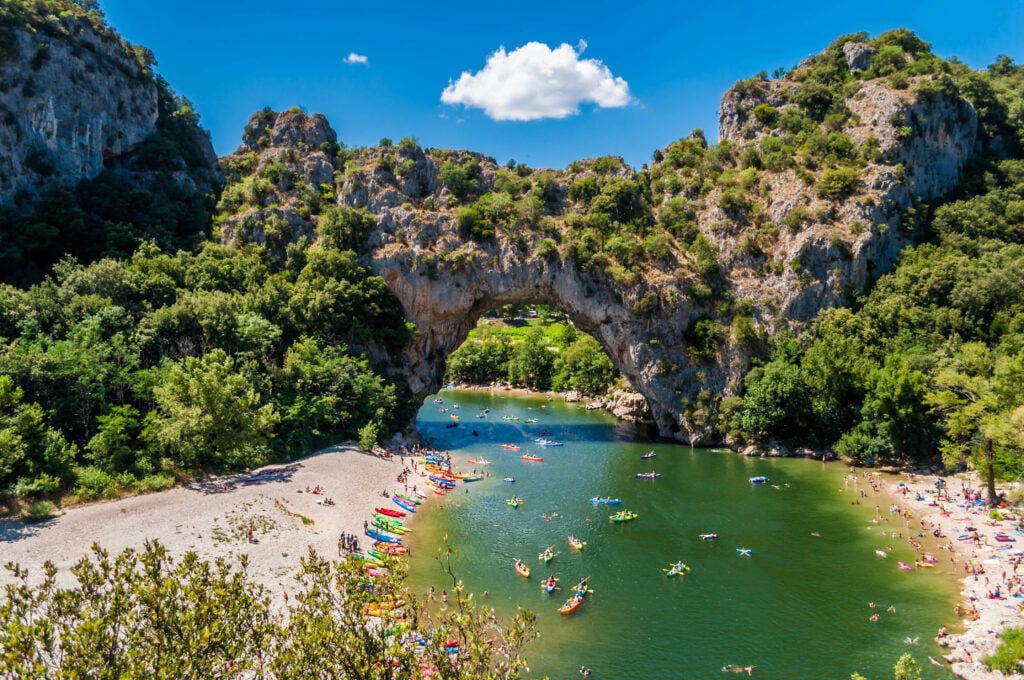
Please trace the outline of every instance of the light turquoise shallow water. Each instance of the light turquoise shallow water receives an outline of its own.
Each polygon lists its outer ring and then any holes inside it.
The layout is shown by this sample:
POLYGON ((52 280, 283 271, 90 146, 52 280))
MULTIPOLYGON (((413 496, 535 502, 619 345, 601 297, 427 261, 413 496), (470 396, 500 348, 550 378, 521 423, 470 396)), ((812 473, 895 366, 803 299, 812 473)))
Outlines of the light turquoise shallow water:
POLYGON ((631 441, 633 433, 605 413, 589 412, 558 401, 446 389, 441 406, 428 399, 418 418, 418 430, 439 448, 450 451, 460 470, 470 470, 467 458, 487 457, 492 478, 459 486, 455 492, 431 502, 416 518, 410 585, 419 592, 448 586, 431 555, 445 533, 458 552, 453 562, 455 572, 478 597, 488 590, 487 604, 506 616, 519 605, 537 612, 541 637, 528 649, 532 677, 573 678, 582 663, 594 669, 593 678, 721 678, 724 664, 755 665, 754 678, 848 678, 855 671, 872 680, 892 677, 892 665, 904 651, 914 655, 928 679, 953 677, 927 660, 942 651, 931 642, 939 625, 951 623, 951 606, 956 593, 955 571, 948 563, 930 571, 905 573, 897 568, 897 559, 913 564, 914 554, 907 542, 880 537, 882 529, 904 530, 900 521, 871 525, 877 499, 886 518, 886 500, 869 498, 865 505, 851 505, 855 491, 843 491, 843 466, 791 459, 746 459, 730 452, 631 441), (594 592, 575 615, 564 617, 557 612, 571 584, 589 575, 594 592), (612 510, 588 502, 595 495, 617 497, 640 518, 620 525, 608 520, 612 510), (498 446, 507 441, 545 457, 533 464, 498 446), (667 578, 661 568, 681 559, 692 568, 684 578, 667 578), (549 573, 559 577, 566 590, 547 597, 539 586, 549 573), (532 442, 544 428, 564 446, 541 448, 532 442), (522 558, 534 571, 529 581, 513 573, 513 559, 522 558), (553 543, 560 554, 546 569, 536 555, 553 543), (583 552, 570 551, 565 537, 572 532, 589 543, 583 552), (526 500, 524 507, 513 509, 504 502, 513 492, 526 500), (657 480, 636 479, 634 474, 652 469, 664 474, 657 480), (897 552, 882 560, 873 551, 892 543, 897 552), (768 475, 769 485, 751 485, 749 477, 768 475), (719 532, 718 541, 700 541, 698 533, 719 532), (460 415, 460 426, 448 429, 451 412, 460 415), (659 454, 652 460, 640 460, 640 454, 653 449, 659 454), (740 547, 752 550, 749 558, 736 553, 740 547), (486 418, 475 417, 485 407, 492 409, 486 418), (504 476, 516 477, 515 484, 502 483, 504 476))

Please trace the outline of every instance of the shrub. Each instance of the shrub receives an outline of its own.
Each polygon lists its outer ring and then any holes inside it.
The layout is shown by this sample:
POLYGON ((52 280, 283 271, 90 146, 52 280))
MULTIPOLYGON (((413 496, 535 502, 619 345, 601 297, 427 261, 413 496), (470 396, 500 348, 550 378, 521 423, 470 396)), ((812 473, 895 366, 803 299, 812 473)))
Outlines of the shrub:
POLYGON ((840 199, 850 195, 856 190, 859 183, 859 174, 857 168, 841 168, 829 169, 824 172, 818 183, 818 195, 824 198, 840 199))
POLYGON ((36 523, 45 521, 53 517, 56 513, 56 507, 53 502, 46 500, 42 500, 33 503, 27 508, 21 518, 24 524, 29 524, 36 523))
POLYGON ((87 466, 77 469, 77 479, 73 489, 74 493, 80 500, 89 501, 117 497, 117 483, 114 477, 95 466, 87 466))
POLYGON ((778 119, 778 113, 776 109, 770 105, 765 103, 761 103, 754 107, 753 112, 755 118, 763 125, 771 125, 778 119))
POLYGON ((1024 665, 1021 661, 1024 657, 1024 627, 1005 628, 1001 633, 1001 642, 995 653, 982 659, 985 665, 994 670, 999 670, 1007 673, 1020 672, 1024 665))

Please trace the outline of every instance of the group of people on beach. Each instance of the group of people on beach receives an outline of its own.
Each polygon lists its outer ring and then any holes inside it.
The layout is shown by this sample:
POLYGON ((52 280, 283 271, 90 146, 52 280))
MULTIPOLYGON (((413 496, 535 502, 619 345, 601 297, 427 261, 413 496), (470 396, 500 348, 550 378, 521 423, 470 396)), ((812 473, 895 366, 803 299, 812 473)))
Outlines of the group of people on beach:
POLYGON ((356 535, 343 532, 339 535, 338 544, 338 555, 340 556, 344 553, 360 552, 359 539, 356 535))

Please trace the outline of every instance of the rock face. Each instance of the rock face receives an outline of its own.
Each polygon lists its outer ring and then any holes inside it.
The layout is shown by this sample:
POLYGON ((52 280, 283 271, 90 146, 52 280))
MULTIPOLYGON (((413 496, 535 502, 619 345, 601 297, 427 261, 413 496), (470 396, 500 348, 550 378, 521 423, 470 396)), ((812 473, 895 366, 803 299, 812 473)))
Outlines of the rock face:
POLYGON ((99 32, 85 18, 65 18, 48 25, 51 30, 31 32, 23 28, 12 28, 19 56, 0 62, 0 112, 4 122, 0 129, 0 202, 9 201, 19 189, 34 191, 55 180, 73 182, 98 175, 106 162, 128 153, 155 131, 158 115, 158 92, 152 77, 111 31, 99 32))
MULTIPOLYGON (((828 169, 789 163, 758 176, 757 204, 738 211, 727 201, 725 181, 686 186, 695 175, 679 175, 674 168, 694 167, 683 152, 666 171, 657 160, 648 172, 660 178, 657 211, 676 198, 690 202, 693 228, 712 252, 715 294, 700 293, 703 276, 695 246, 670 248, 634 267, 621 267, 581 239, 588 207, 578 188, 604 183, 625 193, 601 195, 612 211, 630 211, 628 187, 642 185, 643 178, 613 159, 582 160, 564 172, 501 168, 491 159, 464 151, 421 150, 415 141, 331 155, 335 136, 322 118, 261 112, 249 123, 243 148, 226 163, 264 168, 277 161, 291 173, 292 188, 318 198, 299 200, 282 184, 273 185, 258 210, 247 208, 225 222, 237 234, 257 234, 272 209, 291 225, 293 233, 318 237, 324 211, 333 205, 373 216, 361 256, 398 299, 416 330, 414 341, 389 370, 406 378, 412 393, 421 400, 441 385, 445 362, 485 312, 512 303, 542 303, 561 309, 579 329, 594 336, 640 397, 618 397, 613 408, 633 419, 649 412, 662 434, 695 445, 721 442, 715 419, 721 399, 740 394, 741 380, 757 348, 750 335, 786 326, 797 333, 823 309, 843 304, 893 265, 900 250, 912 240, 912 226, 904 217, 916 199, 932 199, 956 187, 977 137, 977 114, 963 98, 923 76, 897 91, 884 80, 863 81, 847 92, 844 139, 866 161, 856 165, 855 180, 840 196, 812 189, 828 169), (702 321, 719 333, 713 346, 699 346, 702 321), (512 184, 527 179, 530 201, 512 184), (494 236, 476 237, 471 230, 490 226, 494 236), (746 333, 735 322, 741 315, 749 325, 746 333), (293 223, 286 212, 292 208, 300 218, 293 223), (333 170, 333 187, 323 184, 333 170), (733 300, 732 312, 720 302, 733 300)), ((791 99, 801 83, 784 80, 740 83, 723 96, 720 114, 722 145, 732 145, 733 160, 780 132, 770 120, 797 106, 791 99)), ((852 48, 846 56, 854 66, 871 56, 852 48)), ((737 175, 744 166, 732 160, 737 175)))
POLYGON ((232 206, 233 197, 227 191, 221 202, 234 211, 219 224, 221 240, 228 242, 254 242, 267 245, 274 253, 281 254, 286 244, 302 238, 313 239, 315 226, 312 214, 320 208, 322 187, 330 187, 329 197, 333 199, 334 176, 336 168, 337 135, 322 114, 306 115, 300 108, 278 113, 265 109, 252 115, 243 133, 243 144, 229 157, 221 161, 224 171, 229 178, 234 173, 237 179, 241 172, 254 174, 263 181, 255 183, 256 205, 232 206))

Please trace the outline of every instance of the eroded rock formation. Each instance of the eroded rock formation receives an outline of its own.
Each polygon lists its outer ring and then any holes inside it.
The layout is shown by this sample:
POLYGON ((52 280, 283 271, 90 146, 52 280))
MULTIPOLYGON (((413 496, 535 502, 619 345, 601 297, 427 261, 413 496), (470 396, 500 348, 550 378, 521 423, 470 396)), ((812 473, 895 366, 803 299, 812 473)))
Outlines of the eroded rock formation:
POLYGON ((74 182, 99 175, 106 162, 128 153, 155 132, 158 115, 158 91, 152 77, 111 30, 98 32, 86 18, 67 17, 48 25, 49 31, 11 28, 19 55, 0 61, 0 162, 0 203, 9 200, 18 189, 33 191, 54 181, 74 182))
MULTIPOLYGON (((977 140, 977 115, 965 98, 923 75, 901 90, 879 78, 846 89, 844 142, 857 156, 850 185, 832 193, 815 188, 831 169, 825 164, 787 162, 772 170, 742 176, 746 148, 765 149, 762 140, 782 133, 772 122, 789 110, 801 110, 791 97, 800 84, 787 79, 740 83, 723 96, 720 112, 721 145, 738 179, 693 184, 693 153, 712 153, 700 138, 665 152, 650 169, 637 174, 613 158, 581 161, 560 172, 504 167, 476 153, 422 149, 412 140, 370 149, 335 150, 333 132, 322 118, 261 111, 250 124, 242 150, 224 163, 262 168, 281 163, 290 172, 288 186, 274 182, 260 204, 280 211, 290 205, 302 219, 289 223, 292 233, 319 237, 320 218, 307 202, 288 202, 296 191, 316 194, 318 206, 335 205, 373 216, 362 254, 365 262, 384 280, 416 327, 415 341, 390 368, 406 377, 413 393, 421 399, 441 386, 445 362, 484 313, 509 303, 544 303, 561 309, 582 330, 594 336, 644 400, 662 435, 694 444, 720 442, 715 416, 723 398, 738 395, 750 358, 760 350, 756 336, 786 327, 798 332, 823 309, 843 304, 893 265, 900 250, 913 240, 913 224, 905 217, 918 199, 931 200, 954 188, 977 140), (660 246, 634 262, 598 236, 587 181, 600 190, 603 207, 615 219, 662 227, 662 210, 678 198, 699 236, 690 243, 667 227, 660 246), (739 199, 726 194, 751 179, 753 183, 739 199), (706 327, 714 330, 704 346, 695 346, 706 327), (637 205, 644 191, 654 198, 650 206, 637 205)), ((229 221, 232 240, 266 242, 265 234, 241 217, 229 221)), ((854 69, 871 61, 871 51, 855 47, 844 52, 854 69)))

